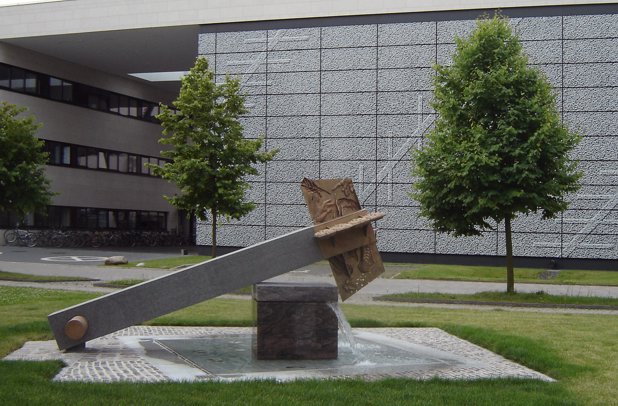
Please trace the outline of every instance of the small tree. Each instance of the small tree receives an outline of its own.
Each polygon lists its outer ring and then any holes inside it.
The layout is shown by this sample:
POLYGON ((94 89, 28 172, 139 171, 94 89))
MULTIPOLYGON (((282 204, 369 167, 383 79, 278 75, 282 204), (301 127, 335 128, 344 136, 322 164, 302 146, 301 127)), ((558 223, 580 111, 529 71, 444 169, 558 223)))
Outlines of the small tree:
POLYGON ((0 105, 0 212, 16 214, 21 221, 27 213, 43 211, 51 200, 50 184, 45 175, 45 166, 48 160, 48 154, 43 151, 43 141, 34 136, 40 127, 32 116, 20 118, 17 117, 27 109, 3 102, 0 105))
POLYGON ((459 236, 480 235, 482 231, 492 228, 491 220, 504 223, 506 243, 507 292, 514 292, 514 281, 511 222, 519 213, 526 214, 541 211, 543 219, 553 218, 567 208, 566 194, 578 190, 581 173, 577 171, 577 163, 570 160, 568 155, 580 140, 579 136, 567 130, 560 120, 549 83, 537 70, 527 66, 528 60, 517 37, 513 34, 507 18, 496 16, 479 20, 475 30, 468 39, 458 39, 452 67, 437 66, 434 81, 434 108, 438 114, 434 130, 428 135, 426 146, 414 153, 415 167, 412 173, 420 178, 415 184, 412 196, 420 202, 422 215, 429 218, 436 230, 459 236))
POLYGON ((219 85, 215 83, 214 73, 209 69, 207 60, 200 56, 191 70, 182 80, 180 94, 173 104, 175 110, 162 105, 158 118, 162 124, 164 137, 158 142, 174 146, 171 150, 161 152, 163 157, 171 158, 171 162, 160 167, 152 166, 156 175, 176 183, 181 192, 177 195, 164 197, 173 205, 184 210, 202 220, 206 220, 209 211, 212 223, 212 256, 216 257, 217 237, 217 221, 220 216, 239 219, 255 208, 255 203, 246 201, 245 193, 250 186, 242 177, 257 173, 255 164, 270 161, 277 151, 261 152, 263 139, 248 140, 243 138, 243 128, 239 121, 239 116, 247 112, 244 106, 245 97, 240 94, 240 80, 226 76, 225 82, 219 85))

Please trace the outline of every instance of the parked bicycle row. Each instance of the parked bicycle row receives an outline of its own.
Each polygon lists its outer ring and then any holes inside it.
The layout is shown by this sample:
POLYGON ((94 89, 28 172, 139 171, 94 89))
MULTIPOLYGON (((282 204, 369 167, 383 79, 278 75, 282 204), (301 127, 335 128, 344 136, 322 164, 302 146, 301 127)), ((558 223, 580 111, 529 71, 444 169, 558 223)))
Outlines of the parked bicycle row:
POLYGON ((18 245, 32 247, 36 246, 60 248, 65 247, 79 248, 84 247, 124 247, 147 246, 151 247, 162 246, 180 246, 187 245, 188 241, 178 235, 169 232, 151 231, 100 231, 78 230, 36 230, 11 229, 5 231, 4 238, 7 245, 18 245))

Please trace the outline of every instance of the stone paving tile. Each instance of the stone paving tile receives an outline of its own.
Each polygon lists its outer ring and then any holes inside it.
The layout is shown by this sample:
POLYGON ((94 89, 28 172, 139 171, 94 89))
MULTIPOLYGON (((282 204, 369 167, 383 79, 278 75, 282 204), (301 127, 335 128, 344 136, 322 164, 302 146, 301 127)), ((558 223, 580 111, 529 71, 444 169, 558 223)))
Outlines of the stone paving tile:
MULTIPOLYGON (((141 339, 184 338, 204 338, 215 335, 226 335, 251 334, 252 328, 134 326, 88 342, 87 347, 80 351, 60 352, 54 341, 28 342, 20 349, 8 355, 4 360, 28 360, 33 361, 62 360, 66 365, 54 379, 60 381, 107 382, 125 381, 130 382, 156 382, 186 380, 200 381, 217 378, 177 358, 168 363, 176 365, 171 369, 163 362, 154 362, 139 345, 128 345, 141 339), (176 374, 178 368, 190 370, 190 373, 176 374)), ((424 380, 437 377, 447 379, 462 379, 467 380, 497 378, 527 378, 552 381, 552 378, 508 360, 490 351, 435 328, 368 328, 355 331, 377 334, 405 342, 426 347, 466 359, 469 363, 444 367, 407 371, 354 375, 354 377, 369 380, 376 380, 389 377, 401 377, 424 380)), ((345 378, 350 376, 333 375, 329 378, 345 378)), ((175 354, 169 354, 169 358, 175 358, 175 354)))

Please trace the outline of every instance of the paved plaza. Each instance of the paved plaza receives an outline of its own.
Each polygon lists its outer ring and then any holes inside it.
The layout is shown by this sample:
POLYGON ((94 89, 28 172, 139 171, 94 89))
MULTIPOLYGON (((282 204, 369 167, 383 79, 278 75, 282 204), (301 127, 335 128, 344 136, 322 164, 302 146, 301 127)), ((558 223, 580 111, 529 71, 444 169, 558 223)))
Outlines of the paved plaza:
MULTIPOLYGON (((29 360, 33 361, 62 360, 66 365, 53 380, 60 381, 111 382, 221 381, 264 379, 283 381, 298 379, 355 378, 370 380, 392 377, 401 377, 423 380, 434 378, 456 379, 527 378, 552 381, 550 377, 515 363, 485 349, 435 328, 388 328, 354 329, 356 339, 374 343, 360 346, 361 357, 348 365, 292 361, 263 361, 259 369, 252 365, 250 350, 235 354, 234 340, 240 337, 250 337, 252 328, 184 327, 166 327, 134 326, 89 342, 84 350, 60 352, 54 341, 28 342, 20 349, 7 356, 4 360, 29 360), (388 359, 379 364, 361 359, 363 351, 374 351, 378 342, 392 350, 400 350, 396 360, 388 359), (175 342, 177 349, 179 340, 201 344, 199 349, 191 354, 173 350, 170 343, 175 342), (222 365, 226 362, 213 346, 217 340, 226 342, 229 349, 225 358, 240 360, 233 365, 222 365)), ((345 343, 340 338, 340 354, 345 343)))

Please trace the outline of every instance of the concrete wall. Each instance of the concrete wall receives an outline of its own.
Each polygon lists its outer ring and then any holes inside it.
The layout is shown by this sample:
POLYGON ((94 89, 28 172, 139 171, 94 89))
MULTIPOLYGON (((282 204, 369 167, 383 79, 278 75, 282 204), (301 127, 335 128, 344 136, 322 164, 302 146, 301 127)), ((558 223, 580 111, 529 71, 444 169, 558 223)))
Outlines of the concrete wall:
MULTIPOLYGON (((476 12, 454 12, 295 21, 286 25, 282 22, 205 26, 199 40, 199 53, 208 57, 219 76, 227 72, 240 75, 251 111, 243 120, 248 138, 265 134, 268 148, 281 148, 275 160, 260 169, 261 175, 249 179, 252 185, 250 197, 259 204, 256 210, 244 219, 220 228, 219 245, 246 246, 311 223, 299 187, 302 178, 352 177, 364 208, 387 212, 386 218, 379 222, 379 247, 383 252, 504 256, 504 235, 502 226, 477 238, 454 238, 432 231, 425 219, 419 217, 418 204, 407 196, 412 182, 408 150, 422 143, 425 128, 434 120, 430 106, 432 64, 448 64, 455 47, 454 36, 465 36, 475 27, 476 12)), ((581 191, 571 197, 571 208, 556 220, 543 221, 536 215, 518 218, 514 225, 514 255, 533 257, 601 259, 618 259, 618 74, 618 8, 593 8, 536 8, 511 10, 512 22, 533 65, 545 73, 555 89, 558 107, 566 123, 585 137, 575 153, 585 174, 581 191)), ((209 245, 208 225, 198 228, 198 244, 209 245)))

